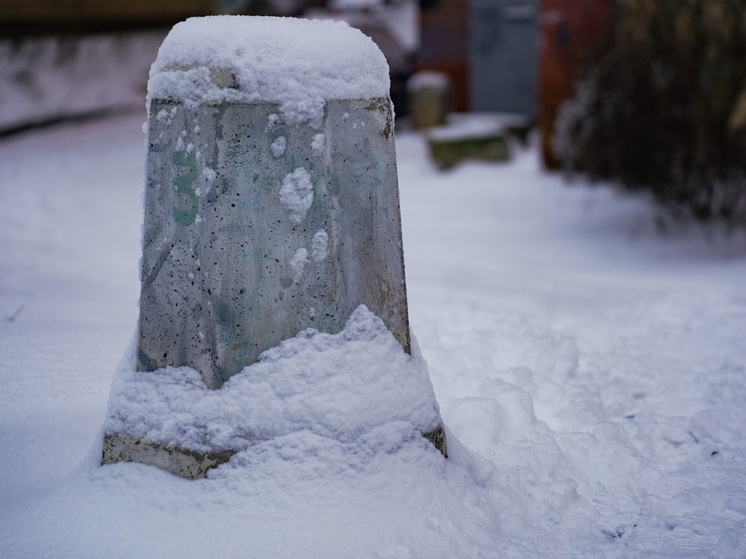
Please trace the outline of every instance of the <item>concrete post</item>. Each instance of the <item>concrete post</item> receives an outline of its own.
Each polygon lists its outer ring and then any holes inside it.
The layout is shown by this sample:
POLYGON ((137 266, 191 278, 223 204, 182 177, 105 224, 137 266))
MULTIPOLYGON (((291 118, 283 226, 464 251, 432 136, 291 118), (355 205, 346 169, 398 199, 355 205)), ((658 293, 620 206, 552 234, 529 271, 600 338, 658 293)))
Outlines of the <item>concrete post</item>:
MULTIPOLYGON (((149 87, 148 144, 137 371, 155 371, 167 367, 187 366, 199 371, 207 387, 213 390, 257 360, 260 354, 309 327, 333 334, 341 331, 353 311, 362 304, 380 318, 406 352, 411 352, 392 117, 386 62, 372 42, 354 30, 334 24, 270 18, 205 18, 206 22, 189 20, 167 38, 151 71, 149 87), (318 52, 318 62, 296 62, 325 42, 323 33, 316 36, 296 32, 319 26, 353 43, 352 60, 333 40, 318 52), (251 49, 285 49, 264 65, 251 49), (332 59, 337 49, 341 51, 339 68, 332 59), (238 31, 226 39, 220 31, 238 31), (248 22, 253 29, 239 28, 248 22)), ((134 461, 155 465, 184 477, 203 477, 207 469, 227 460, 235 451, 206 452, 170 446, 132 436, 125 431, 105 434, 103 462, 134 461)), ((445 431, 438 423, 422 434, 446 455, 445 431)))
POLYGON ((184 364, 200 371, 209 388, 219 388, 224 381, 258 359, 259 354, 308 327, 331 333, 338 332, 357 305, 363 304, 380 317, 408 353, 410 346, 394 143, 389 99, 327 100, 320 128, 282 122, 277 103, 229 103, 191 108, 165 99, 151 102, 141 294, 138 369, 145 371, 184 364))

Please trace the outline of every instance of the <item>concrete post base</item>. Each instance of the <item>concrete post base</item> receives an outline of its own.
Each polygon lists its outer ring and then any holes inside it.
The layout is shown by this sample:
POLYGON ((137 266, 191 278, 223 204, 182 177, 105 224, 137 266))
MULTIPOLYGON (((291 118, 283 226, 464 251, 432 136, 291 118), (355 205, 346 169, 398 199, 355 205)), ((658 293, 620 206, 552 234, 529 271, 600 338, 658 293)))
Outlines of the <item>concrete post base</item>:
POLYGON ((193 450, 175 447, 170 447, 148 441, 130 437, 111 434, 105 434, 104 441, 102 464, 110 464, 121 462, 135 462, 158 467, 180 477, 190 479, 199 479, 205 477, 208 470, 226 462, 232 457, 235 451, 225 451, 214 453, 204 453, 193 450))
MULTIPOLYGON (((218 452, 201 452, 190 449, 175 447, 170 447, 145 440, 114 434, 105 434, 104 441, 102 464, 112 464, 120 462, 135 462, 147 465, 155 466, 180 477, 193 480, 204 478, 209 470, 229 461, 237 451, 229 450, 218 452)), ((441 424, 435 428, 422 434, 431 443, 447 458, 447 444, 444 426, 441 424)))

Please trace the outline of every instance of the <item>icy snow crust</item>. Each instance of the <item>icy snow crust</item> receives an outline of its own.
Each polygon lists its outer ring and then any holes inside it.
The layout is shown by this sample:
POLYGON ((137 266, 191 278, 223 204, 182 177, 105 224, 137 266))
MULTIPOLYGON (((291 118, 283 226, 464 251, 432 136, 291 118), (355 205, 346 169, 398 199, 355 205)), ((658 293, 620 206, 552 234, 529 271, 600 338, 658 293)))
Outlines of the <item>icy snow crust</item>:
POLYGON ((440 420, 426 366, 421 357, 407 355, 379 318, 361 305, 351 316, 342 332, 332 335, 309 329, 264 353, 259 361, 233 377, 219 390, 207 389, 198 372, 188 367, 170 368, 153 372, 135 372, 134 346, 116 376, 110 402, 105 432, 136 437, 165 445, 203 451, 242 450, 254 443, 304 431, 345 443, 361 439, 366 446, 372 441, 389 451, 397 446, 404 433, 413 438, 437 426, 440 420))
POLYGON ((227 101, 279 103, 281 112, 288 122, 319 121, 326 100, 386 97, 389 93, 389 75, 387 63, 382 53, 369 37, 343 22, 271 17, 239 16, 210 16, 189 19, 174 26, 164 41, 151 68, 148 86, 148 102, 154 98, 178 100, 188 105, 223 103, 227 101))

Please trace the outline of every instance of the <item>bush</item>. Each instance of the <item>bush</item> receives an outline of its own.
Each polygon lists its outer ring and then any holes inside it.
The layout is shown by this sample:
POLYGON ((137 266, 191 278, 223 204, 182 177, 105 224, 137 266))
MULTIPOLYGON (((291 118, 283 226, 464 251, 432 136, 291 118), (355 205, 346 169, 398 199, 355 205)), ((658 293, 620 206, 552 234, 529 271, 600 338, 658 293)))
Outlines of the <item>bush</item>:
POLYGON ((614 179, 629 189, 650 189, 661 202, 705 220, 717 217, 746 223, 746 0, 618 0, 617 34, 615 47, 597 63, 590 67, 577 85, 575 97, 562 106, 557 119, 554 149, 567 169, 586 173, 595 179, 614 179))

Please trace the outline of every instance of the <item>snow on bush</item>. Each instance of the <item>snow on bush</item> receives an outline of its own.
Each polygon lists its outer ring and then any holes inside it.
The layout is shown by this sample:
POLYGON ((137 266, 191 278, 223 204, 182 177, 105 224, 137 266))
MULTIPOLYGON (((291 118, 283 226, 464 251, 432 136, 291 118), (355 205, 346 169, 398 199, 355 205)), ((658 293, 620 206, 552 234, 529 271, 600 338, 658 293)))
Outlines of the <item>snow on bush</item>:
POLYGON ((362 305, 354 311, 343 330, 335 335, 309 329, 263 353, 259 361, 231 378, 220 390, 208 390, 198 372, 188 367, 168 368, 153 372, 135 372, 134 347, 116 375, 110 401, 106 432, 132 436, 162 444, 203 451, 243 450, 254 444, 303 431, 344 443, 376 437, 385 448, 401 440, 403 431, 414 437, 439 425, 441 421, 425 362, 419 355, 407 355, 379 318, 362 305))
POLYGON ((742 0, 695 0, 685 3, 675 0, 621 0, 617 46, 593 67, 578 85, 575 97, 562 107, 557 117, 554 147, 566 168, 583 172, 596 179, 616 179, 629 189, 649 189, 661 202, 702 219, 719 218, 741 222, 746 221, 746 57, 746 28, 743 24, 744 9, 742 0))

